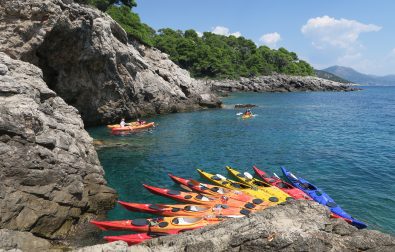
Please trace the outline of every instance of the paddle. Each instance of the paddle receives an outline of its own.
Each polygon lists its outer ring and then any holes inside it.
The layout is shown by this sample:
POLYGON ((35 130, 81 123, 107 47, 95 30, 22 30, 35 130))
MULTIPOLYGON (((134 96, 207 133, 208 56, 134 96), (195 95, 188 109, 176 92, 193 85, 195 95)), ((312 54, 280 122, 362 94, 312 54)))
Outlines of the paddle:
POLYGON ((240 112, 235 115, 238 115, 239 116, 243 114, 244 113, 240 112))

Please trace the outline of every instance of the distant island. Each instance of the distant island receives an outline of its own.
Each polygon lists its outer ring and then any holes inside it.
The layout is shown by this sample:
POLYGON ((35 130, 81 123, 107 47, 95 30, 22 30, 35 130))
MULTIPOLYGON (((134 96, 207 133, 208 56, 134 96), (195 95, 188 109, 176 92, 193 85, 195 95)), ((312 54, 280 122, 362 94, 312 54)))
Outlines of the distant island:
MULTIPOLYGON (((381 76, 365 74, 359 72, 353 69, 353 68, 341 66, 332 66, 325 69, 319 71, 320 73, 324 72, 332 74, 336 76, 354 83, 373 86, 390 86, 395 85, 395 75, 389 75, 381 76)), ((324 78, 326 77, 319 76, 317 73, 317 76, 324 78)))

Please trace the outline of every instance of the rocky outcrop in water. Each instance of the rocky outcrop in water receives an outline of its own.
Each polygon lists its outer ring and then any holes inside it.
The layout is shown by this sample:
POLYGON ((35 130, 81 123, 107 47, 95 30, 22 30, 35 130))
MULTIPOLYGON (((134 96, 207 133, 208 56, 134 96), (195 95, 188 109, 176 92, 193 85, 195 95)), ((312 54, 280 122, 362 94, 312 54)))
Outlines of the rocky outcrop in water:
POLYGON ((106 186, 103 169, 100 164, 90 136, 84 129, 83 123, 76 109, 68 105, 54 92, 48 88, 43 79, 41 70, 34 65, 13 59, 0 52, 0 119, 0 228, 30 232, 37 236, 53 240, 64 239, 90 218, 104 213, 113 207, 116 197, 115 191, 106 186))
POLYGON ((148 241, 140 245, 127 248, 126 244, 121 242, 80 249, 78 252, 87 252, 100 251, 104 248, 112 248, 118 251, 149 252, 168 252, 173 251, 204 252, 235 251, 239 252, 246 251, 389 251, 395 251, 395 237, 372 230, 359 230, 342 220, 329 218, 329 211, 323 206, 311 201, 295 201, 284 205, 276 206, 240 219, 234 219, 215 225, 173 236, 162 237, 148 241))
POLYGON ((207 84, 211 85, 211 89, 219 93, 236 92, 244 91, 247 92, 288 92, 311 91, 354 91, 359 89, 353 87, 348 84, 333 81, 316 77, 308 76, 297 76, 281 75, 277 74, 277 75, 255 77, 253 78, 241 78, 238 80, 211 81, 207 84))
POLYGON ((20 59, 34 64, 42 69, 46 84, 68 103, 78 109, 86 125, 100 124, 118 121, 122 117, 135 117, 143 115, 170 112, 175 112, 206 107, 217 107, 221 104, 204 83, 191 78, 188 72, 180 68, 167 58, 168 56, 155 49, 146 47, 134 41, 129 41, 124 30, 107 15, 93 8, 76 4, 69 0, 0 0, 0 50, 6 53, 14 59, 20 59))

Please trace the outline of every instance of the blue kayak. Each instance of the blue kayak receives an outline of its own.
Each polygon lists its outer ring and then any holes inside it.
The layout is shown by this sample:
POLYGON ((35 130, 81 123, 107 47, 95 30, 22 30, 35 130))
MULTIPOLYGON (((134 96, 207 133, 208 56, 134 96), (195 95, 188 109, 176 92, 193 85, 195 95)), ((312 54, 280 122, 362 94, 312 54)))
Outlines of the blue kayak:
POLYGON ((332 198, 320 189, 316 187, 312 184, 303 178, 297 177, 289 171, 284 167, 280 167, 283 173, 292 184, 294 186, 298 188, 307 194, 315 201, 319 203, 328 207, 331 211, 333 213, 341 217, 346 219, 350 224, 360 229, 366 228, 367 226, 366 224, 360 221, 355 219, 350 215, 344 211, 341 207, 336 204, 332 198))

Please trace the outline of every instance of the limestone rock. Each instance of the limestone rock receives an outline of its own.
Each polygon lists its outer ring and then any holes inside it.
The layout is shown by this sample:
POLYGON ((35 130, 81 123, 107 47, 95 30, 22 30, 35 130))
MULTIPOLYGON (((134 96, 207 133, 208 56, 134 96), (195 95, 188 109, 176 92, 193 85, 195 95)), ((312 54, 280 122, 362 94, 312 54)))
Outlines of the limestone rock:
POLYGON ((107 15, 91 7, 78 5, 66 0, 0 0, 0 51, 4 51, 13 58, 30 62, 40 67, 49 88, 53 90, 69 104, 78 109, 86 125, 105 123, 114 123, 122 117, 130 118, 150 114, 184 111, 204 107, 217 107, 221 104, 218 99, 204 83, 191 78, 188 72, 180 68, 170 60, 167 55, 153 48, 148 48, 135 41, 128 41, 125 31, 107 15))
POLYGON ((359 230, 342 220, 329 218, 329 210, 323 206, 313 201, 295 201, 276 206, 240 219, 232 219, 222 223, 206 227, 202 229, 187 232, 178 235, 162 237, 145 242, 141 245, 130 247, 129 251, 154 252, 183 251, 194 252, 204 251, 211 252, 217 251, 309 251, 395 251, 395 237, 372 230, 359 230))
POLYGON ((0 252, 6 251, 19 252, 26 251, 35 252, 48 251, 55 252, 59 252, 63 251, 59 249, 54 249, 52 245, 49 241, 42 238, 36 237, 30 233, 26 232, 22 232, 4 229, 0 229, 0 252))
POLYGON ((12 59, 4 53, 0 53, 0 65, 5 65, 9 71, 4 75, 0 75, 0 214, 0 228, 23 231, 28 231, 38 236, 53 239, 63 239, 69 235, 82 223, 88 219, 101 214, 112 207, 115 202, 116 193, 105 185, 104 172, 100 164, 90 136, 84 129, 83 123, 76 109, 68 105, 52 91, 48 88, 43 80, 41 70, 31 64, 12 59))
POLYGON ((222 93, 239 91, 254 92, 288 92, 311 91, 349 91, 360 90, 347 84, 336 82, 329 80, 311 76, 293 76, 277 74, 267 76, 262 76, 251 78, 241 78, 238 80, 211 81, 209 85, 211 85, 213 90, 222 93))

